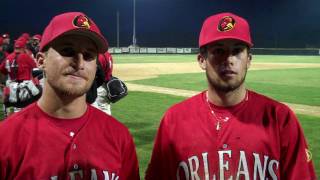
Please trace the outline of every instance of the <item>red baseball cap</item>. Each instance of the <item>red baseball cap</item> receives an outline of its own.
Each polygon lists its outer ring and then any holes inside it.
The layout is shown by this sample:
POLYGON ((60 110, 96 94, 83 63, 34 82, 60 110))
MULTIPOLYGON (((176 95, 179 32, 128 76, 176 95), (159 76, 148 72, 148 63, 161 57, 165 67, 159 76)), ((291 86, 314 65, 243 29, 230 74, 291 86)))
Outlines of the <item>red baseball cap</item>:
POLYGON ((199 40, 199 47, 201 47, 210 43, 221 40, 226 39, 234 39, 242 41, 248 45, 250 47, 254 46, 251 40, 250 29, 248 22, 243 18, 231 13, 227 12, 226 13, 222 13, 211 16, 207 18, 204 22, 200 33, 199 40))
POLYGON ((19 37, 23 37, 28 40, 29 38, 30 40, 30 36, 29 33, 24 33, 19 37))
POLYGON ((32 39, 42 40, 41 39, 41 35, 39 34, 37 34, 33 36, 32 39))
POLYGON ((45 29, 42 35, 42 38, 40 42, 40 51, 43 51, 44 47, 45 47, 50 43, 59 37, 69 34, 82 35, 86 36, 93 40, 96 43, 99 53, 103 53, 108 50, 108 44, 106 40, 100 31, 97 25, 88 17, 84 13, 80 12, 67 12, 69 13, 64 13, 56 16, 51 20, 49 24, 45 29))
POLYGON ((22 36, 21 36, 15 41, 22 41, 27 42, 28 40, 26 37, 22 36))
POLYGON ((25 48, 26 44, 26 41, 25 41, 21 39, 20 40, 16 40, 14 46, 16 48, 25 48))
POLYGON ((1 37, 5 38, 9 38, 10 37, 9 34, 6 33, 1 35, 3 36, 1 37))

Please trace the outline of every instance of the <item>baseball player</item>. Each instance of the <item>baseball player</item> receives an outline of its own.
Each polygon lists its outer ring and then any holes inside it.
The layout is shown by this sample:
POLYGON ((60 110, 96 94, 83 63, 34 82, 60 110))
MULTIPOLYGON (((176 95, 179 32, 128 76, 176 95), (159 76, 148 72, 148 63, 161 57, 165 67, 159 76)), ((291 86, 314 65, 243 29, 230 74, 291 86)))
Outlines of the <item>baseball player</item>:
POLYGON ((94 22, 82 12, 69 12, 55 16, 44 30, 37 59, 39 66, 44 72, 44 88, 41 98, 18 113, 14 114, 0 125, 0 180, 32 180, 36 179, 65 180, 89 179, 96 180, 139 180, 138 164, 133 140, 126 127, 110 116, 86 103, 85 94, 90 87, 95 75, 97 54, 106 51, 108 47, 107 42, 94 22))
POLYGON ((9 34, 5 33, 6 34, 2 34, 3 41, 2 48, 3 46, 3 51, 7 52, 9 54, 13 52, 14 50, 14 46, 11 41, 10 36, 9 34))
POLYGON ((0 63, 5 59, 8 54, 5 50, 4 52, 3 45, 3 39, 1 35, 0 38, 0 63))
POLYGON ((32 57, 36 57, 36 55, 39 51, 39 44, 41 39, 41 35, 37 34, 33 36, 28 40, 26 47, 27 45, 27 48, 31 54, 32 57))
POLYGON ((113 64, 113 60, 111 55, 108 51, 102 54, 99 54, 97 63, 97 67, 96 76, 94 81, 86 96, 86 100, 88 103, 92 103, 93 106, 97 108, 110 115, 111 115, 111 103, 115 103, 126 96, 128 93, 128 89, 123 81, 116 77, 112 76, 113 64))
POLYGON ((249 26, 246 20, 232 13, 221 13, 210 17, 205 20, 200 34, 199 43, 200 53, 197 58, 200 66, 206 73, 208 89, 170 108, 165 114, 162 120, 157 134, 151 159, 146 175, 146 180, 169 180, 173 179, 182 180, 190 180, 259 179, 312 180, 316 179, 310 153, 301 127, 294 113, 285 105, 253 91, 246 89, 244 82, 246 74, 251 62, 252 56, 249 49, 253 46, 251 39, 249 26))
MULTIPOLYGON (((111 78, 112 76, 113 64, 113 60, 111 54, 108 52, 104 52, 106 53, 101 54, 98 56, 98 60, 101 66, 100 66, 104 74, 104 82, 108 82, 111 78)), ((97 97, 93 103, 91 104, 95 107, 101 110, 110 115, 111 115, 111 105, 108 101, 106 97, 107 93, 105 88, 102 86, 101 86, 97 88, 97 97)))
MULTIPOLYGON (((32 69, 36 67, 36 63, 35 62, 25 51, 26 42, 22 40, 16 40, 14 46, 14 52, 8 55, 5 60, 2 61, 0 65, 0 72, 4 75, 8 75, 8 78, 6 82, 6 87, 10 86, 10 84, 15 83, 15 84, 26 83, 26 81, 31 81, 32 79, 32 69)), ((5 106, 4 108, 5 116, 12 114, 12 113, 20 111, 21 109, 17 107, 10 108, 10 107, 5 106)), ((3 97, 7 99, 11 97, 5 97, 3 97)), ((10 92, 8 95, 9 96, 10 92)))
POLYGON ((25 53, 25 50, 26 42, 18 40, 15 43, 14 48, 14 52, 8 55, 5 61, 3 61, 0 65, 0 72, 6 75, 8 74, 11 81, 17 81, 30 80, 32 77, 31 70, 36 67, 36 63, 34 61, 30 56, 25 53), (14 62, 15 63, 17 64, 15 66, 14 62))

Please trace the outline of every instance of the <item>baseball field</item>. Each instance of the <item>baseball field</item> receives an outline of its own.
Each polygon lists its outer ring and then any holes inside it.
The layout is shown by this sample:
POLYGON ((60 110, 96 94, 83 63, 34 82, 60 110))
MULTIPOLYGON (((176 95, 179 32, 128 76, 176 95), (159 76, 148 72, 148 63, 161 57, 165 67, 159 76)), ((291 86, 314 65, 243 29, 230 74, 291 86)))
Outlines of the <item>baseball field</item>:
MULTIPOLYGON (((186 98, 206 89, 206 80, 204 72, 200 69, 196 61, 196 55, 113 55, 114 63, 114 75, 125 81, 129 90, 129 95, 112 106, 112 115, 125 124, 130 130, 134 138, 138 155, 140 166, 141 179, 144 178, 145 173, 152 150, 154 137, 163 114, 170 106, 186 98)), ((296 113, 303 128, 312 153, 312 157, 317 171, 317 176, 320 176, 320 86, 320 56, 266 56, 258 55, 253 57, 253 61, 246 78, 246 84, 248 88, 264 94, 277 100, 288 104, 296 113)))
MULTIPOLYGON (((127 97, 112 106, 112 111, 113 115, 125 124, 130 130, 134 138, 137 150, 140 165, 141 179, 143 179, 145 172, 152 150, 154 137, 162 116, 166 109, 172 105, 207 88, 205 75, 196 62, 196 55, 114 55, 114 75, 124 80, 128 84, 129 93, 127 97)), ((320 56, 269 56, 255 55, 253 59, 251 67, 247 75, 246 82, 248 88, 264 94, 288 105, 295 111, 303 128, 312 153, 312 157, 317 171, 317 176, 320 176, 320 132, 319 134, 320 123, 320 56)))

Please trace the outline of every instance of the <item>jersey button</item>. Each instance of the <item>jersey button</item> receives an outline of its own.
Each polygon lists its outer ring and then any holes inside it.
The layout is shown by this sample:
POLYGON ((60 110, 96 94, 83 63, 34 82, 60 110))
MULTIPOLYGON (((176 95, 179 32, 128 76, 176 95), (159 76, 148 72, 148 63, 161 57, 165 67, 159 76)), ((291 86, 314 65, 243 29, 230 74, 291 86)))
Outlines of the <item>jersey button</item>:
POLYGON ((78 147, 77 146, 76 144, 73 144, 72 147, 74 150, 78 147))
POLYGON ((72 138, 75 134, 72 130, 69 134, 72 138))
POLYGON ((222 148, 223 146, 223 150, 224 149, 228 148, 228 145, 227 144, 223 144, 222 148))
POLYGON ((78 164, 74 164, 73 168, 75 169, 73 170, 77 170, 78 168, 78 164))

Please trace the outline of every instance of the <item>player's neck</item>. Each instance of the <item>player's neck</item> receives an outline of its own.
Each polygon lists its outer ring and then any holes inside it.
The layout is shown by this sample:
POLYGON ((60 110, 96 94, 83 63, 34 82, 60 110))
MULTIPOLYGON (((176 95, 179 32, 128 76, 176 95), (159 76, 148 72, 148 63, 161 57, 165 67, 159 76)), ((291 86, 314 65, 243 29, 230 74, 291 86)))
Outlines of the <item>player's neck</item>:
POLYGON ((227 92, 219 91, 211 87, 208 88, 207 96, 209 101, 210 102, 218 106, 226 107, 233 106, 239 103, 244 99, 246 98, 246 89, 243 83, 240 87, 232 91, 227 92))
POLYGON ((86 112, 87 108, 87 104, 85 99, 85 95, 78 97, 74 98, 70 97, 62 97, 58 95, 53 91, 48 88, 44 88, 43 93, 41 97, 38 101, 38 106, 45 112, 54 117, 68 119, 80 117, 86 112))

